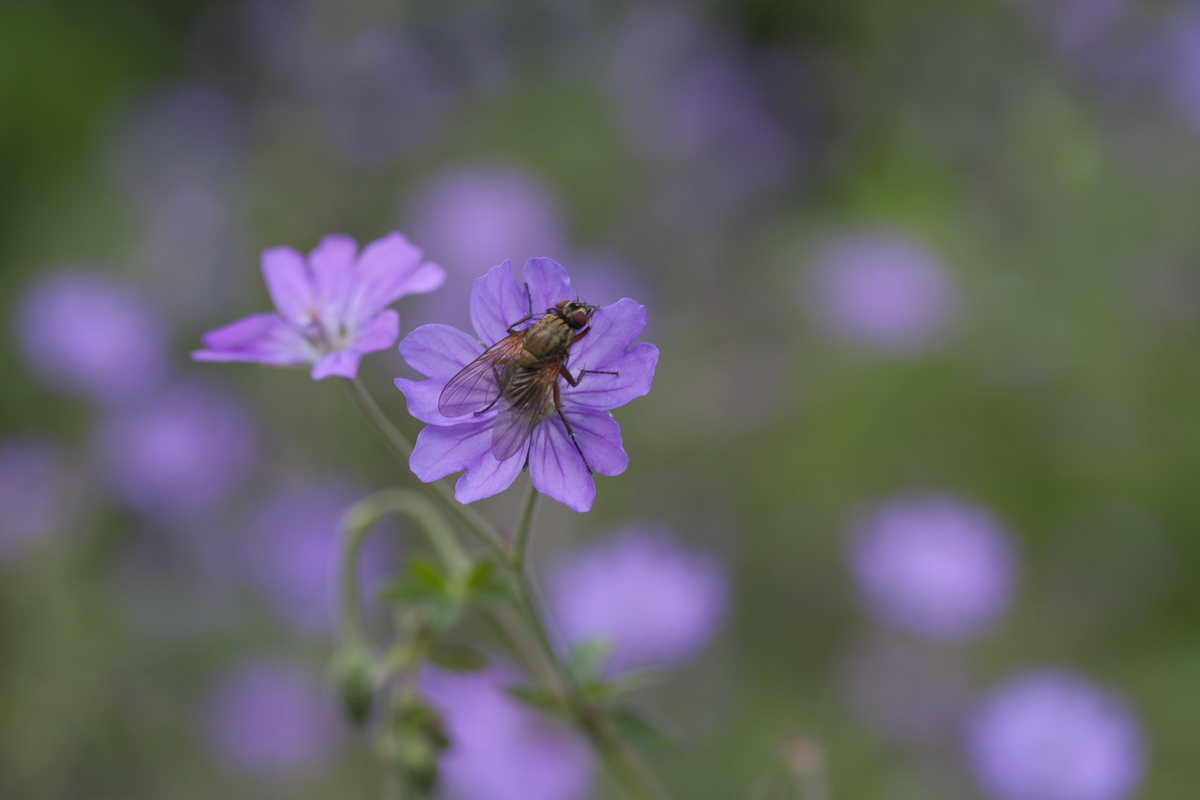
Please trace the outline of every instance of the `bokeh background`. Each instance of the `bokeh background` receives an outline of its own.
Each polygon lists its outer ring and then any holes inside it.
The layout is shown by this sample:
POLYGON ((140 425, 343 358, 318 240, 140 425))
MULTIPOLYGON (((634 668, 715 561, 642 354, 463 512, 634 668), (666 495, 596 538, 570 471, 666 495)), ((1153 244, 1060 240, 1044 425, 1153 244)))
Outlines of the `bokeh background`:
MULTIPOLYGON (((403 332, 430 320, 464 324, 470 282, 501 260, 549 255, 566 266, 583 298, 602 305, 630 295, 650 308, 644 337, 662 350, 654 392, 617 412, 631 464, 624 476, 600 479, 595 510, 580 516, 548 501, 535 534, 538 563, 564 621, 581 586, 649 631, 671 679, 634 697, 678 742, 651 762, 680 798, 784 797, 779 748, 798 734, 821 743, 837 799, 1178 800, 1200 787, 1200 502, 1200 3, 1121 0, 754 0, 702 3, 503 2, 22 0, 0 4, 0 374, 0 799, 375 798, 379 789, 368 743, 340 721, 325 670, 332 646, 333 529, 344 506, 369 490, 410 480, 360 422, 337 379, 313 383, 305 371, 190 363, 202 332, 268 306, 257 253, 280 243, 307 251, 332 230, 368 241, 400 229, 451 274, 442 291, 400 301, 403 332)), ((407 434, 418 431, 391 379, 412 374, 392 350, 365 358, 362 376, 407 434)), ((399 523, 375 537, 363 568, 376 583, 421 544, 399 523)), ((582 776, 528 800, 610 796, 583 760, 582 776)), ((516 488, 479 506, 503 527, 516 515, 516 488)))

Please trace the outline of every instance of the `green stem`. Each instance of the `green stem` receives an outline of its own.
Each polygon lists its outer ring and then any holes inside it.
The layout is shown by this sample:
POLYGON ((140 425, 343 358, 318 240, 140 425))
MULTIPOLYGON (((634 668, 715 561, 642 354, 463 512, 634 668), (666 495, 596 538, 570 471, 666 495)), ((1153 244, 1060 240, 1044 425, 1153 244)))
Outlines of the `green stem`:
POLYGON ((406 514, 420 525, 434 548, 454 575, 464 574, 470 568, 471 560, 436 507, 422 495, 410 489, 393 488, 379 491, 354 504, 345 514, 342 524, 343 541, 341 551, 339 597, 343 639, 348 644, 367 648, 367 632, 359 597, 357 563, 363 540, 373 524, 381 517, 389 513, 406 514))
MULTIPOLYGON (((475 536, 500 560, 506 559, 507 551, 497 530, 477 512, 457 502, 452 488, 444 479, 429 483, 421 483, 424 490, 437 499, 464 527, 475 536)), ((360 379, 356 377, 348 380, 350 396, 363 416, 401 463, 408 469, 413 446, 384 413, 360 379)))
POLYGON ((537 604, 534 579, 528 564, 527 551, 539 495, 531 484, 523 501, 516 529, 516 545, 509 563, 518 580, 519 600, 527 622, 551 667, 552 672, 564 692, 577 724, 592 743, 614 779, 626 794, 634 800, 670 800, 668 796, 648 773, 637 757, 598 727, 581 691, 560 660, 553 646, 537 604))
POLYGON ((516 571, 523 572, 527 553, 529 536, 532 529, 540 495, 531 481, 523 499, 516 526, 514 546, 511 556, 511 563, 516 571))

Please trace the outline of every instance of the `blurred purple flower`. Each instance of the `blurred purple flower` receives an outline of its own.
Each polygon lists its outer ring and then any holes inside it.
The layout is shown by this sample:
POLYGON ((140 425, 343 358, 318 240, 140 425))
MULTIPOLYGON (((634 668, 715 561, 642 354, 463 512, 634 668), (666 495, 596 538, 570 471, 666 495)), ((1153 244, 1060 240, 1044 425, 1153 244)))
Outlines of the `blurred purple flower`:
POLYGON ((558 562, 550 573, 548 583, 549 606, 560 638, 567 649, 587 639, 607 638, 614 647, 608 666, 610 672, 652 667, 663 668, 682 664, 713 639, 719 628, 728 603, 729 583, 720 561, 712 555, 685 551, 663 528, 630 528, 608 540, 599 542, 558 562))
POLYGON ((508 697, 504 687, 520 682, 511 671, 501 666, 494 666, 485 671, 471 674, 451 674, 427 668, 421 675, 421 687, 427 700, 441 715, 451 743, 439 761, 441 788, 450 800, 584 800, 590 793, 592 763, 589 749, 576 733, 555 721, 526 709, 508 697))
POLYGON ((47 537, 57 533, 65 523, 69 504, 66 468, 62 454, 50 443, 30 437, 0 441, 0 563, 14 561, 35 547, 47 537))
MULTIPOLYGON (((336 626, 336 574, 338 562, 338 531, 343 514, 361 494, 342 481, 308 479, 286 484, 268 495, 253 511, 238 541, 240 572, 263 593, 280 619, 298 633, 315 637, 328 636, 336 626)), ((364 543, 359 570, 365 600, 372 596, 394 564, 393 554, 382 537, 371 534, 364 543)))
POLYGON ((387 306, 406 295, 435 291, 445 279, 445 272, 435 264, 422 261, 422 252, 397 232, 367 245, 359 255, 354 239, 340 234, 326 235, 307 258, 286 245, 268 249, 262 253, 262 270, 277 312, 258 313, 208 333, 203 338, 205 349, 192 352, 193 359, 203 361, 248 361, 274 365, 313 364, 312 379, 319 380, 332 376, 355 378, 362 355, 391 347, 399 333, 399 314, 387 306))
POLYGON ((108 405, 131 402, 157 387, 166 376, 166 329, 161 319, 146 303, 139 291, 95 270, 73 269, 48 272, 39 277, 24 297, 18 316, 19 334, 25 357, 33 371, 46 383, 108 405))
POLYGON ((994 517, 986 511, 950 496, 931 495, 902 498, 887 502, 857 521, 849 552, 851 571, 870 613, 883 624, 933 640, 960 641, 980 636, 1007 610, 1013 599, 1017 558, 1014 548, 994 517))
POLYGON ((1144 744, 1138 721, 1121 699, 1073 673, 1051 670, 1035 670, 1018 674, 996 687, 974 712, 965 730, 965 749, 975 777, 985 792, 996 800, 1123 800, 1135 794, 1145 766, 1144 744))
POLYGON ((818 252, 804 289, 808 308, 819 328, 831 337, 869 346, 899 356, 913 356, 929 352, 955 320, 961 304, 958 290, 951 275, 927 250, 904 236, 882 233, 873 233, 845 237, 831 242, 818 252))
POLYGON ((1095 51, 1106 43, 1131 5, 1130 0, 1021 0, 1021 4, 1027 7, 1034 17, 1044 21, 1049 30, 1056 48, 1065 56, 1076 58, 1095 56, 1095 51))
POLYGON ((336 703, 319 678, 301 665, 288 661, 272 659, 255 659, 240 663, 217 677, 209 688, 201 712, 202 735, 211 754, 228 768, 266 779, 278 779, 310 775, 327 766, 336 754, 345 732, 336 703))
POLYGON ((248 477, 256 459, 257 432, 244 406, 228 393, 202 384, 182 382, 151 402, 112 415, 97 428, 96 439, 104 470, 104 477, 123 502, 137 511, 171 523, 199 518, 215 512, 248 477))
MULTIPOLYGON (((457 482, 455 495, 459 502, 469 503, 505 490, 528 463, 534 487, 579 513, 591 509, 595 496, 595 483, 557 414, 547 410, 526 441, 511 457, 499 462, 492 454, 493 428, 499 409, 452 419, 441 415, 437 400, 448 381, 489 347, 507 336, 506 328, 527 315, 531 298, 535 319, 558 301, 572 299, 570 280, 562 266, 547 258, 529 259, 523 273, 530 295, 518 286, 507 260, 476 281, 471 296, 471 316, 481 343, 462 331, 446 325, 425 325, 411 332, 402 342, 399 349, 407 364, 431 379, 420 382, 397 378, 395 384, 406 396, 409 413, 428 425, 418 436, 409 467, 425 483, 464 469, 468 472, 457 482)), ((607 412, 649 392, 658 358, 658 348, 646 343, 633 343, 646 325, 646 308, 625 298, 593 313, 588 337, 571 348, 569 366, 577 375, 580 369, 614 371, 620 374, 585 377, 575 388, 560 380, 562 410, 591 469, 603 475, 620 475, 628 465, 617 424, 607 412)))
POLYGON ((406 215, 412 231, 449 272, 446 287, 422 313, 422 319, 443 321, 464 328, 469 320, 465 312, 471 284, 483 267, 497 264, 513 255, 518 260, 564 250, 565 239, 559 205, 549 189, 528 175, 515 169, 462 167, 443 172, 411 200, 406 215))
POLYGON ((852 652, 846 671, 846 689, 852 709, 870 728, 887 737, 900 741, 935 744, 955 732, 968 700, 970 686, 961 652, 931 646, 893 636, 875 636, 852 652))

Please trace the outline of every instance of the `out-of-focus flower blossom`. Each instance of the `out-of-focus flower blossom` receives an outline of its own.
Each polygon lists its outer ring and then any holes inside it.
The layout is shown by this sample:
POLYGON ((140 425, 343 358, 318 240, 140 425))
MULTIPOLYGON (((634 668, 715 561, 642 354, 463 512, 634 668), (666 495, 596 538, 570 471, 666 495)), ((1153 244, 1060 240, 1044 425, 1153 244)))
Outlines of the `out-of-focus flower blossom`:
POLYGON ((1129 0, 1021 0, 1021 4, 1027 7, 1032 15, 1048 27, 1055 46, 1063 55, 1074 58, 1094 56, 1096 50, 1105 44, 1131 4, 1129 0))
POLYGON ((516 261, 562 251, 565 246, 561 209, 547 186, 517 169, 462 167, 442 172, 410 200, 405 216, 413 232, 448 271, 447 285, 422 312, 422 321, 440 320, 458 327, 466 327, 469 321, 466 301, 473 281, 483 268, 514 257, 516 261))
POLYGON ((37 279, 24 298, 18 315, 19 335, 26 360, 35 373, 49 385, 74 392, 109 406, 137 399, 157 387, 166 375, 166 326, 135 288, 115 281, 101 272, 85 269, 51 271, 37 279))
POLYGON ((0 563, 15 560, 33 548, 47 536, 57 533, 64 523, 69 502, 65 465, 61 453, 50 443, 30 437, 0 441, 0 563))
POLYGON ((956 732, 962 712, 966 710, 970 688, 965 666, 958 651, 938 648, 893 636, 874 636, 851 653, 845 676, 845 686, 850 704, 857 717, 876 732, 895 740, 925 744, 935 744, 956 732))
POLYGON ((608 667, 613 672, 631 669, 679 666, 712 640, 719 628, 728 602, 728 581, 721 564, 714 555, 690 552, 680 547, 665 530, 651 527, 629 529, 561 560, 552 570, 547 583, 552 617, 563 644, 568 648, 587 639, 607 639, 614 647, 608 667))
MULTIPOLYGON (((255 508, 237 541, 240 571, 246 579, 261 590, 279 618, 296 632, 315 637, 327 636, 334 630, 336 617, 336 579, 338 560, 338 531, 343 515, 360 494, 342 481, 309 479, 286 484, 269 495, 255 508)), ((359 567, 364 597, 371 597, 389 570, 391 552, 382 536, 371 535, 365 540, 359 567)))
POLYGON ((183 382, 145 404, 118 412, 100 424, 95 436, 104 469, 104 478, 124 503, 139 512, 170 523, 199 518, 216 511, 247 478, 255 463, 257 432, 245 408, 232 396, 206 385, 183 382))
POLYGON ((1122 699, 1075 674, 1053 670, 1035 670, 1016 675, 994 688, 972 715, 965 730, 965 747, 974 775, 985 792, 996 800, 1123 800, 1134 795, 1144 771, 1144 744, 1139 723, 1122 699))
POLYGON ((804 301, 820 330, 831 337, 871 347, 883 352, 901 356, 921 355, 932 350, 957 317, 961 303, 958 290, 950 274, 928 251, 908 238, 894 234, 875 233, 844 237, 827 244, 816 254, 811 273, 803 284, 804 301))
POLYGON ((425 325, 404 338, 399 349, 407 364, 430 379, 421 382, 397 378, 396 385, 406 396, 409 413, 428 425, 418 436, 409 466, 421 481, 428 482, 462 470, 468 470, 456 485, 456 499, 466 504, 506 489, 528 463, 533 484, 540 491, 579 513, 591 509, 596 488, 588 467, 603 475, 619 475, 628 467, 618 424, 607 412, 649 392, 658 358, 658 348, 646 343, 633 343, 647 323, 646 308, 627 298, 594 311, 587 338, 572 346, 567 367, 577 374, 583 369, 610 371, 617 375, 587 375, 575 388, 560 379, 561 411, 574 431, 578 451, 557 413, 547 408, 524 444, 512 455, 500 462, 492 455, 493 429, 500 409, 494 407, 482 413, 449 419, 438 411, 439 396, 450 379, 508 333, 506 329, 527 315, 532 301, 534 322, 558 301, 573 299, 569 277, 563 267, 550 259, 542 258, 528 260, 523 273, 529 295, 517 284, 507 260, 476 281, 471 296, 471 317, 481 343, 466 333, 446 325, 425 325))
POLYGON ((422 251, 397 232, 367 245, 359 255, 356 241, 345 235, 326 235, 308 257, 284 245, 263 251, 261 269, 278 312, 258 313, 210 332, 202 337, 206 348, 192 353, 194 359, 204 361, 247 361, 273 365, 313 364, 312 376, 315 381, 331 376, 355 378, 362 355, 391 347, 399 333, 399 314, 388 306, 405 295, 435 291, 445 279, 445 272, 435 264, 422 261, 422 251))
POLYGON ((857 521, 849 552, 850 568, 869 612, 883 624, 934 640, 959 641, 977 637, 997 621, 1012 603, 1017 562, 1014 548, 994 517, 987 511, 949 496, 932 495, 902 498, 887 502, 857 521))
POLYGON ((265 779, 279 779, 309 775, 328 765, 340 746, 344 730, 337 707, 330 692, 318 677, 302 665, 277 659, 256 659, 237 664, 216 678, 206 694, 201 712, 202 735, 211 754, 227 768, 265 779))
POLYGON ((429 703, 441 714, 451 744, 439 760, 440 782, 446 797, 455 800, 581 800, 589 796, 592 766, 589 748, 574 732, 548 718, 524 708, 507 695, 505 687, 519 682, 510 670, 498 665, 481 672, 470 674, 452 674, 430 669, 421 674, 421 688, 429 703))

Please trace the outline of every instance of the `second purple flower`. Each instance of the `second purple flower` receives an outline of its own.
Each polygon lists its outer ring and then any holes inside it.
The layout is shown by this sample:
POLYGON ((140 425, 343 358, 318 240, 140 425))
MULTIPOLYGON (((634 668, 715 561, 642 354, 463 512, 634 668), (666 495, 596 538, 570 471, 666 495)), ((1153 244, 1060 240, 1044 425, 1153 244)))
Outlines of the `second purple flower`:
MULTIPOLYGON (((509 328, 526 333, 546 315, 562 309, 573 298, 568 275, 561 265, 547 258, 533 258, 524 265, 524 288, 517 284, 507 260, 474 283, 470 302, 472 323, 479 340, 445 324, 418 327, 401 342, 400 353, 409 365, 430 379, 425 381, 395 380, 406 397, 410 414, 429 425, 419 435, 409 466, 421 481, 429 482, 465 469, 456 486, 456 498, 465 504, 504 491, 527 464, 535 488, 579 513, 590 510, 595 498, 595 486, 589 470, 611 476, 622 473, 629 462, 622 445, 619 426, 607 412, 649 392, 658 358, 656 346, 634 342, 648 321, 645 307, 627 298, 571 318, 572 339, 564 366, 573 377, 555 376, 557 406, 548 394, 544 402, 539 398, 529 433, 517 443, 514 436, 497 435, 497 427, 513 420, 513 376, 503 377, 499 361, 494 372, 484 372, 476 408, 470 413, 446 417, 438 407, 447 384, 489 349, 510 337, 509 328)), ((526 377, 518 371, 516 381, 526 377)))

